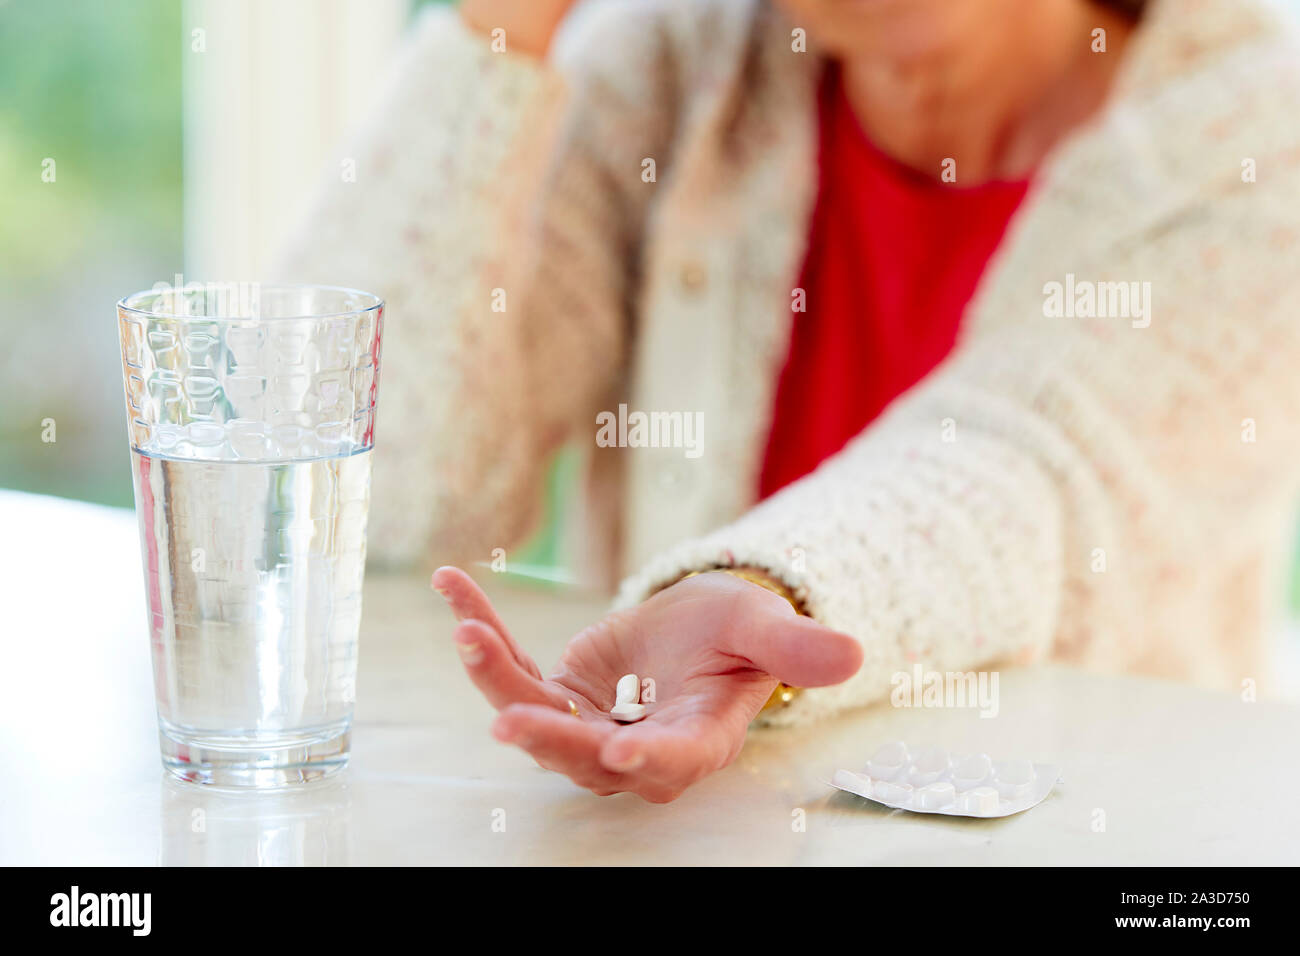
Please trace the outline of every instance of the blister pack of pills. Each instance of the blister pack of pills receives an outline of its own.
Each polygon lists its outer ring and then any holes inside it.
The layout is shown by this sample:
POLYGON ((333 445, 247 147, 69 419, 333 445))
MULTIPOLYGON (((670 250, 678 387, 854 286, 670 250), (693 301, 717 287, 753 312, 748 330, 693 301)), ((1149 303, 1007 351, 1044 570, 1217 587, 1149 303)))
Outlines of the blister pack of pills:
POLYGON ((904 741, 884 745, 874 753, 863 771, 837 770, 831 782, 834 787, 891 807, 915 812, 993 818, 1016 814, 1035 806, 1047 797, 1060 777, 1060 767, 1023 760, 994 760, 984 753, 955 756, 940 748, 931 747, 914 752, 904 741))

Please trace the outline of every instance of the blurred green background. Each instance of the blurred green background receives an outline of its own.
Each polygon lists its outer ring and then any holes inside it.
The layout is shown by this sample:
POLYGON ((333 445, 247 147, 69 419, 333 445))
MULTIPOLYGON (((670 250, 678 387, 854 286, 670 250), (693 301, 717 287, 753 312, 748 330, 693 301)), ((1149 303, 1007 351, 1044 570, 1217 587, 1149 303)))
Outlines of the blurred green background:
POLYGON ((121 505, 132 503, 113 305, 122 294, 180 270, 182 248, 181 83, 181 4, 171 0, 106 3, 101 0, 10 0, 0 5, 0 288, 3 292, 3 401, 0 405, 0 486, 121 505), (55 442, 42 442, 42 421, 55 420, 55 442), (45 160, 53 159, 54 182, 42 181, 45 160))
MULTIPOLYGON (((175 0, 0 0, 0 231, 0 326, 7 346, 0 354, 0 487, 128 507, 133 505, 113 305, 121 296, 184 272, 182 153, 182 55, 188 41, 183 29, 184 3, 175 0), (43 441, 49 419, 54 422, 54 442, 43 441)), ((548 491, 549 519, 535 540, 512 556, 512 564, 557 565, 559 516, 575 465, 563 455, 551 474, 548 491)), ((422 7, 453 0, 413 0, 411 14, 422 7)))

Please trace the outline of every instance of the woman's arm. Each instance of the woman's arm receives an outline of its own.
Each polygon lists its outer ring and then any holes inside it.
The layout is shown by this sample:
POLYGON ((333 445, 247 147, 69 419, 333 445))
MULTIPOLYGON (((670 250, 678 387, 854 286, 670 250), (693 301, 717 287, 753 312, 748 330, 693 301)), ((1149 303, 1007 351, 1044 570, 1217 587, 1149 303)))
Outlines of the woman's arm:
POLYGON ((571 62, 551 63, 525 51, 537 43, 537 30, 512 21, 504 28, 505 52, 496 52, 487 13, 479 33, 452 10, 434 10, 422 16, 376 109, 349 148, 343 174, 329 177, 310 216, 277 265, 278 276, 355 286, 379 293, 387 300, 369 540, 370 555, 380 563, 483 558, 530 531, 549 454, 604 393, 623 363, 628 323, 628 269, 647 199, 639 164, 667 133, 666 99, 598 45, 571 62), (608 111, 645 113, 644 122, 622 124, 619 139, 609 137, 608 111))
MULTIPOLYGON (((1294 308, 1300 289, 1293 266, 1299 243, 1293 220, 1300 164, 1274 166, 1270 185, 1240 183, 1232 166, 1223 171, 1224 192, 1168 224, 1128 236, 1118 222, 1111 251, 1080 265, 1079 279, 1149 282, 1146 317, 1072 318, 1045 316, 1043 286, 1066 276, 1034 271, 1051 256, 1009 262, 989 300, 1020 305, 999 315, 979 314, 967 340, 936 373, 824 466, 716 533, 673 549, 625 583, 620 605, 631 608, 687 570, 735 564, 757 566, 788 585, 815 619, 862 641, 866 664, 847 684, 808 692, 770 719, 788 722, 889 696, 892 676, 914 670, 965 671, 1048 652, 1089 665, 1138 668, 1222 683, 1257 674, 1248 648, 1228 640, 1248 631, 1249 599, 1217 624, 1207 622, 1210 589, 1225 587, 1271 539, 1283 538, 1300 464, 1300 333, 1294 308)), ((1048 246, 1051 237, 1023 237, 1021 247, 1048 246)))

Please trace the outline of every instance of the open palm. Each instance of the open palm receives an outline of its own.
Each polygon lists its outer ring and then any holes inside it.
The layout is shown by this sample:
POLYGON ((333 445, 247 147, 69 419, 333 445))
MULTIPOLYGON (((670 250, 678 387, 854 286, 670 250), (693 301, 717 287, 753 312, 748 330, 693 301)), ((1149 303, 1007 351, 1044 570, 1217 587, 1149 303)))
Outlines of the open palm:
POLYGON ((526 749, 542 767, 560 772, 601 796, 629 790, 653 802, 669 802, 695 781, 733 761, 743 745, 746 729, 780 680, 796 686, 819 686, 843 681, 860 667, 862 656, 858 641, 797 615, 786 601, 761 587, 724 573, 698 575, 678 582, 635 607, 612 613, 572 638, 549 680, 514 640, 480 588, 461 570, 444 566, 434 573, 432 584, 446 598, 460 622, 454 637, 470 678, 500 712, 491 730, 497 739, 526 749), (624 726, 608 717, 620 676, 635 672, 653 693, 644 721, 624 726))

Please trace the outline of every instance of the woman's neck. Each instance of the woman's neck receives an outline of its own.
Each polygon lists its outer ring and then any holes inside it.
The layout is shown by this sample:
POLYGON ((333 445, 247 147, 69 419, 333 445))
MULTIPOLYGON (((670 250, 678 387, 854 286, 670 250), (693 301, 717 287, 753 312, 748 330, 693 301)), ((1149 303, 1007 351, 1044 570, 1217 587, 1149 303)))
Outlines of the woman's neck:
POLYGON ((925 62, 903 62, 877 56, 863 60, 846 59, 840 64, 847 98, 867 136, 885 153, 921 173, 938 178, 953 159, 957 184, 972 185, 991 180, 1025 179, 1064 135, 1091 116, 1105 101, 1133 25, 1118 14, 1086 4, 1041 3, 1035 16, 1011 27, 992 23, 978 35, 968 35, 963 45, 925 62), (1094 29, 1105 29, 1105 52, 1093 52, 1094 29))

